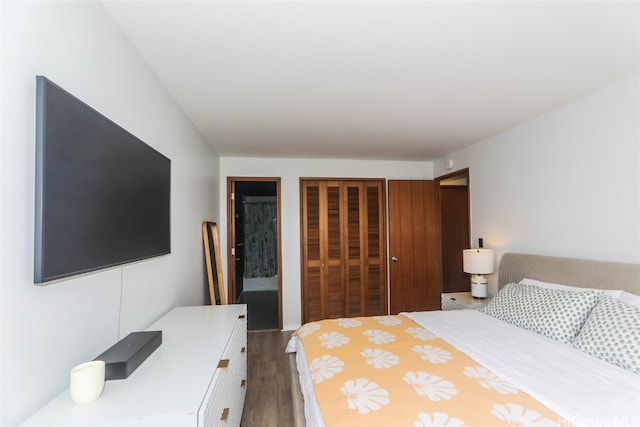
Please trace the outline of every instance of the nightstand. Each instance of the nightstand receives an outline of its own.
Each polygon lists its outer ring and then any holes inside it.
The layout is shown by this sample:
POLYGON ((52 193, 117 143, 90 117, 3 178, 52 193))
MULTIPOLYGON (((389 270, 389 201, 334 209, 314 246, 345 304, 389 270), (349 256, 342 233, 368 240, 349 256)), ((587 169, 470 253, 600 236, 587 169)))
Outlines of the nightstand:
POLYGON ((490 297, 480 299, 472 297, 470 292, 458 292, 456 293, 445 293, 441 294, 442 310, 472 309, 478 309, 484 307, 493 299, 490 297))

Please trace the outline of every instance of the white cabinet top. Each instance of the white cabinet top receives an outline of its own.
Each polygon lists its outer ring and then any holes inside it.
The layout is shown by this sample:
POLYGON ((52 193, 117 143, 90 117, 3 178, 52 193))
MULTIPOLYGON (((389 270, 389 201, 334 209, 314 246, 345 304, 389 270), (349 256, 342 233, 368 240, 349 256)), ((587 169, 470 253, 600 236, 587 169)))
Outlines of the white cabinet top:
POLYGON ((472 297, 471 292, 459 292, 455 293, 444 293, 441 295, 442 299, 442 308, 443 310, 480 308, 485 306, 491 301, 492 297, 480 298, 476 298, 472 297))
POLYGON ((246 315, 246 305, 225 305, 217 306, 176 307, 146 329, 149 330, 162 330, 162 344, 126 379, 106 381, 103 393, 96 401, 83 405, 77 405, 72 402, 68 389, 26 421, 24 425, 114 424, 137 423, 143 424, 170 425, 172 418, 184 420, 184 416, 193 417, 193 425, 197 424, 197 412, 213 376, 215 370, 240 315, 246 315))

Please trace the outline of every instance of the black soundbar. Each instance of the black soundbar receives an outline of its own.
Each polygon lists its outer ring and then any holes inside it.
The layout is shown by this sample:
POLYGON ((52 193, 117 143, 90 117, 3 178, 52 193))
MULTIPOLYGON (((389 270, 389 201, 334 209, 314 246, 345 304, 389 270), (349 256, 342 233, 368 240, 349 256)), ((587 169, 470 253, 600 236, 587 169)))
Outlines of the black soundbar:
POLYGON ((105 380, 121 379, 125 379, 132 373, 159 347, 162 342, 162 331, 145 331, 141 332, 132 332, 124 338, 94 359, 95 360, 101 360, 105 362, 105 380))

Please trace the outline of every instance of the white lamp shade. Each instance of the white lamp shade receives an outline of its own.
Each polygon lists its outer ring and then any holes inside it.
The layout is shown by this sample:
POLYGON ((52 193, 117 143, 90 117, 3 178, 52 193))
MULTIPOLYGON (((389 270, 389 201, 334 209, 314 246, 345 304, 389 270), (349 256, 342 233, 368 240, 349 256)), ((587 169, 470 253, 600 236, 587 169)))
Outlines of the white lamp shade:
POLYGON ((464 272, 474 274, 492 274, 494 271, 494 255, 493 250, 487 249, 467 249, 463 251, 463 268, 464 272))

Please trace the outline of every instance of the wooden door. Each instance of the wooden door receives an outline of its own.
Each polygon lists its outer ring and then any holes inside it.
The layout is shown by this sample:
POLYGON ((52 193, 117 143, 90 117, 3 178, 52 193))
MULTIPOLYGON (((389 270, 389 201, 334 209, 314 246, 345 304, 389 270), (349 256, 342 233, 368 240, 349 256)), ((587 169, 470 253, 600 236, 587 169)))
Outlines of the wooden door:
POLYGON ((338 180, 312 180, 302 179, 301 184, 301 226, 303 322, 331 318, 386 314, 385 223, 384 182, 380 180, 370 181, 338 180))
POLYGON ((390 313, 395 314, 402 311, 435 310, 440 309, 441 281, 441 261, 438 206, 436 198, 436 189, 434 181, 418 180, 390 180, 388 186, 389 219, 390 291, 390 313))
POLYGON ((342 225, 343 221, 341 209, 342 189, 339 181, 321 181, 302 181, 301 186, 302 212, 302 253, 303 263, 302 268, 303 322, 328 318, 340 317, 345 310, 342 256, 342 225))
POLYGON ((470 247, 469 208, 469 194, 467 185, 441 185, 440 190, 440 214, 441 224, 443 292, 470 292, 470 285, 469 276, 463 271, 462 254, 463 250, 470 247))
POLYGON ((345 182, 345 210, 346 214, 344 232, 345 274, 344 278, 347 285, 346 292, 346 317, 377 315, 386 314, 387 310, 386 297, 386 275, 385 214, 384 182, 379 181, 345 182))

